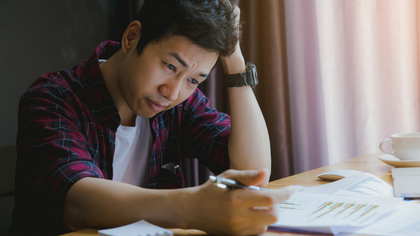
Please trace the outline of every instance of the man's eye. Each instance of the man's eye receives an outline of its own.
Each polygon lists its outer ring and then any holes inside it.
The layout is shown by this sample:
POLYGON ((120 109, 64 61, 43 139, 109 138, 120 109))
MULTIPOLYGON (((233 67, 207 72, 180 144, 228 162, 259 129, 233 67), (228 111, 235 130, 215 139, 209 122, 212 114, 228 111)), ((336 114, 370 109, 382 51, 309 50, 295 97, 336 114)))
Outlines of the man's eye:
POLYGON ((189 79, 189 81, 193 84, 197 84, 198 86, 199 83, 200 82, 195 79, 189 79))
POLYGON ((166 63, 167 66, 170 70, 175 71, 176 69, 177 68, 173 65, 168 63, 166 63))

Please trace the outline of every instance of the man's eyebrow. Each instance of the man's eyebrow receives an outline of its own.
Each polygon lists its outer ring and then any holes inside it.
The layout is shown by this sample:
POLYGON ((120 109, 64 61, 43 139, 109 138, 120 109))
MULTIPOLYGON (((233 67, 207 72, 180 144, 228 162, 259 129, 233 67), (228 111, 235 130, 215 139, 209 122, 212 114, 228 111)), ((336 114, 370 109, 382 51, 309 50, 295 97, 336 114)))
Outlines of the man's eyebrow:
POLYGON ((179 55, 178 53, 169 53, 169 55, 170 55, 177 59, 179 63, 181 63, 185 68, 189 68, 189 67, 185 62, 179 55))
MULTIPOLYGON (((185 68, 189 68, 189 67, 184 60, 180 57, 178 53, 170 53, 168 54, 174 57, 174 58, 178 60, 178 62, 184 66, 185 68)), ((206 78, 210 75, 203 73, 198 74, 202 77, 206 78)))

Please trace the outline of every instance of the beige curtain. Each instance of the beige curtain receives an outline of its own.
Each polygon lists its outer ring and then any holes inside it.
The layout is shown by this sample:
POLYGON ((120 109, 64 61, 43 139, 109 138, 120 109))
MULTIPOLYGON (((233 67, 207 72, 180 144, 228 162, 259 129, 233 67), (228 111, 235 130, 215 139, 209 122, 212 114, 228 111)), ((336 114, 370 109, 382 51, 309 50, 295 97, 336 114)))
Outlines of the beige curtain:
POLYGON ((378 143, 394 133, 405 132, 418 132, 420 128, 419 91, 419 43, 418 0, 285 0, 289 84, 290 90, 292 125, 295 165, 295 171, 300 172, 341 161, 356 156, 369 153, 379 153, 378 143))

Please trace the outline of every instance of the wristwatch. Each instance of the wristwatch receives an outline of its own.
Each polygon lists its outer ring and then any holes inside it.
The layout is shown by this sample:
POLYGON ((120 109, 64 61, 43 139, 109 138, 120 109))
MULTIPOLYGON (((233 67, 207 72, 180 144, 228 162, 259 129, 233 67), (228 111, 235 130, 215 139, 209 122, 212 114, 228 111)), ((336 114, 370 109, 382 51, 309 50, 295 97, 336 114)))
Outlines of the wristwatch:
POLYGON ((248 62, 246 65, 246 71, 242 73, 234 74, 224 74, 223 77, 224 85, 227 87, 235 87, 252 86, 253 89, 258 83, 258 77, 256 67, 253 63, 248 62))

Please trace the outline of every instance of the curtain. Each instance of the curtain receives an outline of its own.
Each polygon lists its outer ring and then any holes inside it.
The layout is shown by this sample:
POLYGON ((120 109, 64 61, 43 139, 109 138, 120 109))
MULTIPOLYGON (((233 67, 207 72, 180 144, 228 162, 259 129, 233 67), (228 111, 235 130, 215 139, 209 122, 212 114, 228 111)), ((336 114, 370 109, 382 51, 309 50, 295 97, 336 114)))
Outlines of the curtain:
POLYGON ((362 154, 379 152, 378 147, 379 142, 394 133, 405 132, 419 131, 419 47, 418 33, 419 22, 417 18, 418 1, 412 0, 285 0, 285 8, 288 68, 291 109, 292 130, 295 171, 300 172, 341 161, 362 154))

